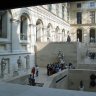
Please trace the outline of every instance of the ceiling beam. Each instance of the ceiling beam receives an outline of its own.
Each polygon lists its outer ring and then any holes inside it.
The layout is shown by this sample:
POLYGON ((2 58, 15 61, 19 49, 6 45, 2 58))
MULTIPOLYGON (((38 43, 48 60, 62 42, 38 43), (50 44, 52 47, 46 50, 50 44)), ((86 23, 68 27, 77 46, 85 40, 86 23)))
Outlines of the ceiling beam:
MULTIPOLYGON (((4 10, 16 8, 28 7, 32 6, 41 5, 49 4, 60 3, 71 2, 82 1, 80 0, 2 0, 2 2, 0 2, 0 10, 4 10), (8 6, 5 5, 6 3, 7 5, 8 6)), ((87 0, 81 0, 84 1, 89 1, 87 0)))

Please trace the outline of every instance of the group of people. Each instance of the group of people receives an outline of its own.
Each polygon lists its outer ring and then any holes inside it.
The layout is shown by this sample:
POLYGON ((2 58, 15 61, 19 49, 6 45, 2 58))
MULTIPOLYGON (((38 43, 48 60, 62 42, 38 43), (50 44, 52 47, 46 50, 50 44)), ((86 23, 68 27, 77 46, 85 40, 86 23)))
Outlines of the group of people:
POLYGON ((34 78, 36 74, 36 78, 39 74, 39 68, 37 64, 36 66, 32 67, 31 74, 30 73, 28 80, 29 78, 29 85, 35 86, 35 78, 34 78))
POLYGON ((52 64, 47 64, 47 75, 49 76, 58 72, 64 69, 64 67, 65 69, 64 64, 54 63, 52 64))
POLYGON ((72 63, 69 63, 68 68, 71 69, 75 69, 75 68, 72 63))
POLYGON ((89 55, 89 56, 91 59, 95 59, 96 54, 94 52, 90 52, 89 55))
POLYGON ((65 64, 61 64, 57 62, 58 63, 48 64, 47 65, 47 75, 49 76, 63 70, 64 69, 68 68, 69 69, 75 69, 75 68, 72 63, 69 63, 67 67, 66 68, 65 64))

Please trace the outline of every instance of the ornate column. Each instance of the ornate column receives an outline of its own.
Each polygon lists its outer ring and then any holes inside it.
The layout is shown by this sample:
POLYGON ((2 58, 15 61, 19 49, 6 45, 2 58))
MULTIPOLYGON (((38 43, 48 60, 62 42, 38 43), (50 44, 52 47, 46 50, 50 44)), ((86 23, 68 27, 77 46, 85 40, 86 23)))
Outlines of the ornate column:
POLYGON ((29 69, 30 67, 30 56, 28 54, 26 57, 25 55, 26 63, 26 69, 29 69))
POLYGON ((12 18, 10 19, 11 25, 11 40, 12 44, 11 48, 12 46, 11 51, 13 52, 17 52, 20 48, 19 40, 20 34, 20 26, 17 25, 21 22, 20 21, 12 18))

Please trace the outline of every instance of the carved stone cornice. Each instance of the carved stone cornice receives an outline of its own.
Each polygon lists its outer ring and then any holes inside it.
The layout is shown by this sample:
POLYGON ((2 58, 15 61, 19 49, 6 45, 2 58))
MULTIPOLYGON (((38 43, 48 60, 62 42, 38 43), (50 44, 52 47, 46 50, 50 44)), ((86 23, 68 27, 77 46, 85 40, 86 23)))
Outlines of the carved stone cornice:
POLYGON ((20 23, 20 20, 19 20, 12 18, 10 20, 11 22, 15 22, 20 23))

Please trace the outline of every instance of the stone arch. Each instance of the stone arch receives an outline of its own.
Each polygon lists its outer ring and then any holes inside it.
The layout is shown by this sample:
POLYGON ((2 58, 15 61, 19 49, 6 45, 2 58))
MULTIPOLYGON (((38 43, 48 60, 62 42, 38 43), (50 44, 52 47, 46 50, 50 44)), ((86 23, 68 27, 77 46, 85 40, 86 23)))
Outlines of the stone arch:
POLYGON ((28 38, 28 34, 29 24, 30 18, 28 14, 26 13, 22 13, 20 17, 20 40, 27 40, 28 38))
POLYGON ((43 21, 40 19, 38 19, 36 23, 36 41, 39 42, 44 41, 42 40, 43 38, 43 34, 44 36, 43 31, 43 21))
POLYGON ((23 15, 24 16, 29 19, 30 22, 31 19, 28 13, 24 12, 25 13, 22 13, 20 17, 23 15))
POLYGON ((95 42, 96 36, 96 32, 95 28, 90 28, 89 37, 90 35, 89 39, 90 37, 90 42, 95 42))

